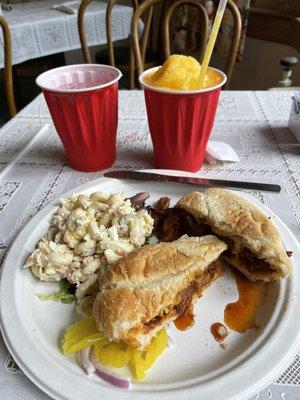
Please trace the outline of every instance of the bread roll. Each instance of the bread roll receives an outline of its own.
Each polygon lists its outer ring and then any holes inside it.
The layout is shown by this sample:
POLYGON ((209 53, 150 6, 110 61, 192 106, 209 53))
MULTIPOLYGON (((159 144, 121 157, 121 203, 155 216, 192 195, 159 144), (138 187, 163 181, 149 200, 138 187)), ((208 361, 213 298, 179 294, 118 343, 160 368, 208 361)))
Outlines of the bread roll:
POLYGON ((279 234, 271 220, 247 200, 227 190, 211 188, 201 192, 194 192, 185 196, 177 203, 176 207, 182 208, 189 212, 195 217, 199 224, 205 224, 209 226, 212 232, 227 243, 229 248, 223 255, 224 259, 247 276, 251 280, 271 281, 280 278, 286 278, 290 273, 291 266, 289 258, 286 253, 279 234))
POLYGON ((128 254, 108 270, 103 276, 99 278, 100 290, 94 303, 93 312, 98 328, 112 341, 123 341, 140 350, 146 349, 154 335, 171 320, 191 309, 193 304, 202 294, 205 288, 209 286, 212 281, 222 274, 222 269, 217 260, 222 252, 228 248, 226 244, 214 236, 194 237, 183 236, 176 241, 169 243, 161 243, 145 246, 128 254))

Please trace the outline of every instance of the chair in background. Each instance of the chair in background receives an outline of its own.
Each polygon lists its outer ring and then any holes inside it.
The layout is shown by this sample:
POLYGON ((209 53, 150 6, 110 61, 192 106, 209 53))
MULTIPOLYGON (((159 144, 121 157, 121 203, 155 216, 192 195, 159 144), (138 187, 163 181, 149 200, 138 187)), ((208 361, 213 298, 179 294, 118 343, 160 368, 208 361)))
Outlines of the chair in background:
POLYGON ((12 49, 10 32, 9 27, 4 17, 0 15, 0 23, 3 34, 4 42, 4 78, 6 97, 7 104, 10 117, 14 117, 17 113, 14 95, 13 84, 12 61, 12 49))
POLYGON ((82 0, 78 12, 78 17, 77 22, 80 41, 84 59, 86 63, 92 63, 92 59, 90 53, 87 43, 84 25, 84 18, 85 12, 87 8, 92 1, 93 0, 82 0))
POLYGON ((177 0, 168 7, 165 12, 163 24, 163 39, 164 59, 168 58, 171 52, 170 39, 170 21, 173 14, 178 7, 184 5, 190 5, 196 7, 200 13, 202 21, 201 28, 200 26, 201 32, 201 38, 200 42, 198 60, 202 60, 203 58, 208 38, 208 29, 209 21, 207 13, 205 7, 197 0, 177 0))
MULTIPOLYGON (((129 85, 130 89, 134 89, 134 74, 135 66, 133 50, 131 47, 121 46, 114 48, 112 33, 111 19, 113 8, 117 2, 117 0, 109 0, 106 11, 106 24, 107 44, 107 48, 101 50, 96 53, 95 58, 96 62, 100 64, 108 64, 115 67, 117 67, 122 71, 129 75, 129 85)), ((79 8, 78 17, 78 28, 80 40, 85 62, 92 63, 91 55, 87 43, 84 26, 84 15, 87 8, 92 1, 93 0, 82 0, 79 8)), ((151 11, 146 18, 143 33, 142 42, 148 41, 148 39, 151 27, 152 15, 151 11)), ((135 11, 141 2, 142 1, 135 0, 129 0, 135 11)))
MULTIPOLYGON (((177 0, 166 8, 162 24, 164 52, 166 58, 170 53, 170 29, 169 24, 171 16, 177 7, 184 4, 193 6, 198 8, 203 21, 202 33, 204 36, 202 39, 202 43, 200 47, 202 50, 202 55, 207 39, 207 31, 205 26, 207 23, 207 15, 205 10, 206 17, 204 17, 203 6, 200 1, 190 0, 177 0)), ((226 90, 229 87, 230 81, 237 55, 241 34, 242 25, 240 13, 238 8, 232 0, 229 0, 227 6, 234 20, 234 27, 232 35, 231 45, 228 57, 226 61, 225 70, 227 77, 227 82, 225 86, 226 90)), ((144 70, 143 49, 138 36, 138 23, 143 14, 151 8, 160 3, 165 3, 167 0, 145 0, 136 10, 133 16, 132 25, 132 42, 138 74, 141 74, 144 70)))

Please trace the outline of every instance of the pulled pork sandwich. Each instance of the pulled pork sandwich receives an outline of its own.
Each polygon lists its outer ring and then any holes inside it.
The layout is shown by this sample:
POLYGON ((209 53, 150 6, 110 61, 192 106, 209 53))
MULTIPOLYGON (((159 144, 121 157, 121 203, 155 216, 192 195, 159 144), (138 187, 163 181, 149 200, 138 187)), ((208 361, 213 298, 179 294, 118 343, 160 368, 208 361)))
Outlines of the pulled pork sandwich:
POLYGON ((216 235, 228 245, 228 250, 221 255, 229 264, 238 269, 252 281, 271 281, 289 276, 291 267, 289 258, 285 250, 278 232, 270 219, 248 201, 241 197, 227 190, 219 189, 208 189, 203 192, 194 192, 185 196, 179 201, 175 207, 188 211, 197 220, 198 224, 204 225, 209 227, 212 233, 216 235))
POLYGON ((211 283, 222 274, 223 270, 218 260, 221 253, 227 249, 227 245, 213 235, 199 237, 192 237, 184 236, 171 243, 159 243, 145 246, 125 256, 99 277, 100 290, 94 302, 93 311, 97 326, 110 341, 122 341, 140 350, 145 350, 158 331, 170 321, 192 309, 193 305, 211 283))

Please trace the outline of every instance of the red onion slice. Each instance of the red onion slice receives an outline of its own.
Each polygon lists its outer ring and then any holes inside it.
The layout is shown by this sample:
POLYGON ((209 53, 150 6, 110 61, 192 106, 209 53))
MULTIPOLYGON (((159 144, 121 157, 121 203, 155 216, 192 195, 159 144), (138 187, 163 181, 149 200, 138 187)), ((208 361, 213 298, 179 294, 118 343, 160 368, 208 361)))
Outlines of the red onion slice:
POLYGON ((173 348, 174 346, 174 339, 172 337, 171 333, 171 329, 170 324, 167 324, 165 327, 168 337, 168 342, 167 347, 169 348, 173 348))
POLYGON ((88 375, 95 373, 95 368, 93 364, 90 359, 90 347, 80 351, 81 365, 83 369, 86 373, 88 375))
POLYGON ((130 384, 131 380, 129 377, 123 376, 113 371, 109 368, 100 363, 95 357, 93 354, 92 359, 92 361, 95 369, 95 373, 101 378, 105 381, 117 387, 124 389, 130 389, 130 384))

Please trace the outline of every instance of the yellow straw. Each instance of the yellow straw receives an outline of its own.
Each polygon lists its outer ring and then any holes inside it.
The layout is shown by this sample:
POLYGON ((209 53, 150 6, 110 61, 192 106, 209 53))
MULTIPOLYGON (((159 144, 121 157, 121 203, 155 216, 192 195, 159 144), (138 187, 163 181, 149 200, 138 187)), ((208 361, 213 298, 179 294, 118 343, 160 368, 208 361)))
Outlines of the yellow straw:
POLYGON ((210 36, 208 42, 204 57, 201 68, 199 79, 200 86, 203 86, 205 77, 210 61, 215 44, 216 40, 222 20, 225 10, 227 4, 227 0, 220 0, 219 4, 214 21, 210 36))

